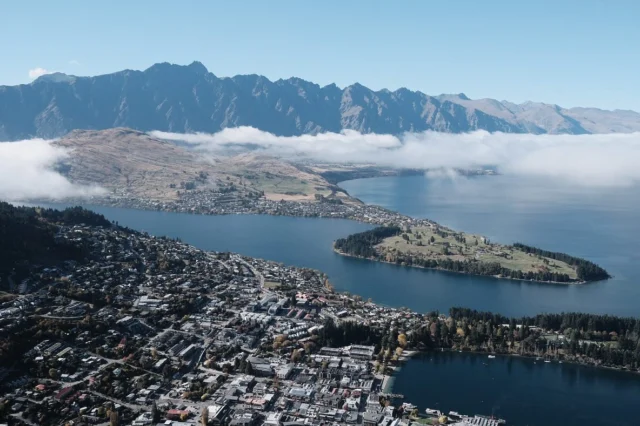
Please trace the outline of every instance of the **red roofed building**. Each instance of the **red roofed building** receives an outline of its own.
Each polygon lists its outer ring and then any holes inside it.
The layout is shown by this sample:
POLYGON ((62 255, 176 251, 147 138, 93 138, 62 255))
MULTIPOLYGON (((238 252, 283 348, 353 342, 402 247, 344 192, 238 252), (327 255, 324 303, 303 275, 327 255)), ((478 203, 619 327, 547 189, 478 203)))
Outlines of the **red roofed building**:
POLYGON ((71 394, 74 390, 72 387, 67 387, 62 389, 55 395, 54 399, 59 400, 59 401, 64 399, 71 394))
POLYGON ((117 347, 118 350, 123 350, 125 348, 127 341, 126 337, 123 337, 117 347))
POLYGON ((183 415, 188 416, 189 412, 185 410, 182 410, 172 409, 168 411, 167 410, 166 417, 168 420, 180 420, 181 416, 183 415))

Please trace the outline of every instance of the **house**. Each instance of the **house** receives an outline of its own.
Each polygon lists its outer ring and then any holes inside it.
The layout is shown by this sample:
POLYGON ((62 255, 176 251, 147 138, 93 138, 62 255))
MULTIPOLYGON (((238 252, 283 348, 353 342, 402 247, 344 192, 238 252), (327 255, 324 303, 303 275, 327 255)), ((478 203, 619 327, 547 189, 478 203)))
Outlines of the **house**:
POLYGON ((180 351, 179 356, 181 358, 185 358, 192 354, 196 348, 197 346, 196 344, 192 344, 180 351))
POLYGON ((366 411, 363 415, 363 426, 377 426, 383 418, 382 414, 375 412, 370 411, 366 411))
POLYGON ((358 412, 356 411, 349 411, 346 416, 346 420, 345 418, 346 423, 353 424, 357 423, 358 419, 358 412))
POLYGON ((255 375, 261 377, 271 377, 275 374, 270 364, 265 360, 261 358, 250 356, 247 360, 250 364, 255 375))
POLYGON ((229 424, 231 426, 255 426, 259 419, 258 413, 254 412, 246 412, 240 416, 233 418, 229 424))
POLYGON ((281 426, 282 419, 283 417, 283 413, 281 412, 272 412, 267 415, 267 416, 264 423, 265 426, 281 426))
POLYGON ((289 378, 293 370, 294 369, 290 366, 288 365, 284 365, 279 367, 274 371, 276 372, 276 376, 281 380, 285 380, 289 378))
POLYGON ((335 408, 339 408, 342 406, 343 398, 341 394, 325 393, 321 393, 317 395, 315 399, 317 404, 323 406, 335 408))
POLYGON ((294 387, 289 390, 288 394, 292 399, 301 400, 310 400, 313 394, 313 389, 298 387, 294 387))
POLYGON ((59 401, 63 400, 64 399, 68 396, 74 391, 73 387, 68 387, 61 389, 55 396, 54 398, 59 401))
POLYGON ((375 351, 375 347, 373 346, 352 345, 349 350, 349 354, 351 358, 365 360, 370 360, 373 356, 375 351))
POLYGON ((338 357, 342 355, 342 350, 338 348, 322 347, 319 352, 320 354, 325 355, 338 357))
POLYGON ((238 375, 230 384, 231 387, 246 388, 250 386, 255 382, 255 377, 251 375, 243 374, 242 375, 238 375))
POLYGON ((208 415, 208 423, 215 425, 219 425, 225 423, 227 416, 229 412, 229 407, 226 405, 221 405, 215 404, 207 407, 208 415))
POLYGON ((267 386, 265 383, 261 382, 255 385, 253 389, 253 393, 261 396, 265 394, 267 390, 267 386))
POLYGON ((189 412, 185 410, 171 409, 172 410, 168 410, 166 414, 166 418, 169 420, 180 420, 184 415, 184 417, 188 417, 190 413, 189 412))

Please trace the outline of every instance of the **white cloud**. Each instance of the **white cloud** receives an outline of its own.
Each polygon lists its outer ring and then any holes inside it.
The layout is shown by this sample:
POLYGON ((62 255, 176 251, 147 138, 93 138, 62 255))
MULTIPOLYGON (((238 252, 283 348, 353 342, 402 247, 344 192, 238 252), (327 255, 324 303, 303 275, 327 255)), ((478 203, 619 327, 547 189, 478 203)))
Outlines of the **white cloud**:
POLYGON ((34 139, 16 142, 0 142, 0 199, 11 201, 26 201, 36 199, 59 199, 71 197, 83 197, 103 194, 103 190, 95 186, 86 186, 73 184, 53 168, 56 164, 68 157, 69 152, 63 148, 52 145, 50 141, 39 139, 34 139))
POLYGON ((485 166, 496 166, 501 173, 507 174, 554 178, 560 181, 588 186, 626 186, 640 183, 640 133, 623 134, 571 135, 546 135, 491 133, 484 131, 460 134, 431 132, 417 133, 406 133, 398 137, 391 135, 365 134, 349 130, 338 133, 328 133, 288 137, 281 137, 249 127, 227 128, 215 134, 179 134, 160 132, 151 132, 155 137, 184 141, 196 145, 199 150, 214 151, 249 145, 263 150, 267 154, 292 158, 305 158, 333 162, 370 163, 388 167, 433 169, 440 168, 475 168, 485 166))
POLYGON ((79 60, 73 59, 68 62, 68 64, 74 66, 78 66, 82 64, 78 61, 79 60))
POLYGON ((37 68, 31 69, 28 72, 29 78, 34 79, 35 79, 43 75, 49 74, 53 72, 44 68, 38 67, 37 68))

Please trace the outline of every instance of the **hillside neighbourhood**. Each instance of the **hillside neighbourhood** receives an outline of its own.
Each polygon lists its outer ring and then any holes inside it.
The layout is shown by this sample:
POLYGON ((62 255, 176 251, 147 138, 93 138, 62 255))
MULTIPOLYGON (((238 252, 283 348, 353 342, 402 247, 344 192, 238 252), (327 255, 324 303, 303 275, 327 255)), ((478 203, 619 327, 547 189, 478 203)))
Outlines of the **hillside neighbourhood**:
MULTIPOLYGON (((412 353, 411 330, 430 326, 428 319, 416 313, 382 307, 345 294, 336 294, 323 273, 227 253, 207 253, 171 239, 158 238, 113 226, 94 226, 67 223, 56 228, 55 243, 80 247, 87 257, 47 267, 29 265, 27 275, 14 273, 3 280, 17 296, 3 292, 0 307, 0 389, 0 416, 10 423, 34 425, 78 424, 143 425, 297 425, 348 424, 400 426, 419 420, 417 408, 386 391, 385 381, 396 364, 412 353)), ((498 424, 489 418, 456 416, 436 415, 429 421, 461 424, 498 424)))
POLYGON ((596 318, 541 316, 518 323, 506 317, 453 308, 449 315, 420 313, 384 307, 351 295, 336 293, 324 273, 228 253, 205 252, 175 240, 154 237, 111 224, 103 217, 78 208, 60 212, 3 206, 14 217, 28 216, 27 223, 46 224, 54 232, 52 246, 76 255, 55 265, 31 263, 13 269, 0 282, 13 293, 1 293, 0 316, 0 417, 12 423, 34 425, 120 424, 181 426, 198 425, 254 425, 281 426, 346 424, 396 426, 418 423, 449 423, 459 425, 496 425, 502 420, 429 410, 428 415, 391 391, 387 382, 395 367, 417 351, 441 348, 499 353, 542 354, 549 359, 574 361, 623 368, 637 368, 638 360, 627 357, 625 334, 590 332, 591 328, 635 327, 619 320, 614 324, 596 318))

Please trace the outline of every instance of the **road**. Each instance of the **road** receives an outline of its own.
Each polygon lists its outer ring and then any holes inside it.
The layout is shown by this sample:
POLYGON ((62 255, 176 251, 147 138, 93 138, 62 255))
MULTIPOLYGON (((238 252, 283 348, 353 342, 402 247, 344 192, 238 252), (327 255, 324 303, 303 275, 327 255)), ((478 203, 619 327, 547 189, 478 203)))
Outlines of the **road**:
POLYGON ((29 317, 35 318, 46 319, 50 319, 64 321, 79 321, 83 320, 86 316, 87 315, 77 316, 60 316, 40 315, 32 315, 29 317))
POLYGON ((96 396, 98 396, 110 401, 114 402, 131 409, 135 411, 150 411, 152 406, 146 405, 140 405, 128 403, 118 399, 101 393, 93 390, 89 390, 88 392, 96 396))
POLYGON ((241 263, 248 267, 257 278, 258 276, 260 283, 260 287, 264 289, 265 278, 264 277, 254 266, 249 263, 239 256, 237 255, 232 255, 231 257, 232 259, 241 263))

